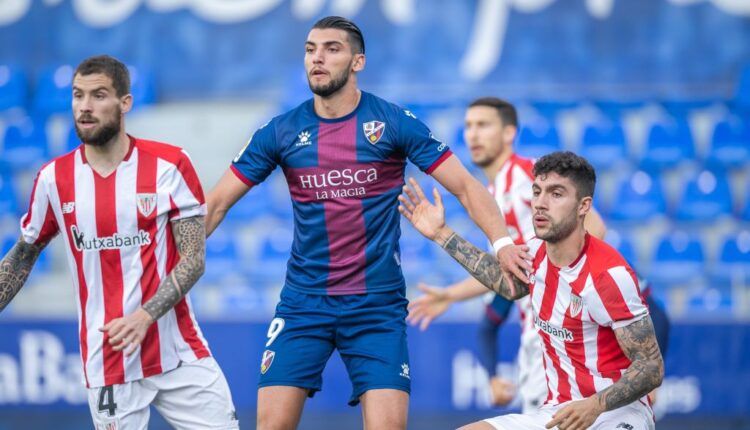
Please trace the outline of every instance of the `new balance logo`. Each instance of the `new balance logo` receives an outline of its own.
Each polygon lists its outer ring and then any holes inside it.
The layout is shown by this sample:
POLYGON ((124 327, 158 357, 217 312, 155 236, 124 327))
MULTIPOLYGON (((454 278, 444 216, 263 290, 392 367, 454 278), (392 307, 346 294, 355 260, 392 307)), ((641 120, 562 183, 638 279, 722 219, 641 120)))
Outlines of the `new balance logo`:
POLYGON ((140 230, 136 235, 130 236, 126 236, 115 233, 114 235, 105 237, 95 237, 90 239, 86 239, 83 233, 79 231, 76 225, 71 225, 71 231, 74 245, 78 251, 91 250, 97 250, 118 249, 126 247, 149 245, 151 244, 151 238, 148 232, 144 230, 140 230))
POLYGON ((72 213, 75 209, 75 202, 66 202, 62 204, 62 212, 63 214, 67 214, 72 213))

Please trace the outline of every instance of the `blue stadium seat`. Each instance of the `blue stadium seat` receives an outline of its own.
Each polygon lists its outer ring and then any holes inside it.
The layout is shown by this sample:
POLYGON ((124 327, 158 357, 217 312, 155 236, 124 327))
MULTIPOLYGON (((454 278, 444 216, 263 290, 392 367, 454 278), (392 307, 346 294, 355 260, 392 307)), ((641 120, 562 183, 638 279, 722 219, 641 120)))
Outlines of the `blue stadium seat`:
POLYGON ((535 126, 531 127, 522 127, 515 149, 518 154, 525 157, 536 158, 561 149, 561 142, 557 130, 554 125, 540 126, 535 126))
POLYGON ((619 162, 625 160, 627 156, 627 147, 623 130, 619 124, 601 124, 597 125, 590 125, 584 130, 581 146, 581 155, 585 158, 597 169, 609 169, 619 162))
POLYGON ((666 287, 689 284, 702 280, 704 265, 704 255, 702 243, 696 238, 683 231, 677 231, 662 237, 659 241, 653 258, 648 278, 655 284, 662 285, 666 287))
POLYGON ((33 105, 35 111, 40 114, 45 115, 70 111, 72 99, 72 80, 74 71, 74 67, 70 65, 61 65, 53 67, 49 67, 42 72, 37 80, 33 105))
POLYGON ((49 153, 46 129, 46 122, 41 118, 24 117, 9 124, 5 132, 3 148, 1 154, 2 162, 12 170, 36 169, 49 158, 49 153))
POLYGON ((724 168, 735 168, 742 167, 750 161, 750 126, 743 120, 738 119, 735 121, 724 121, 717 124, 713 132, 710 151, 706 161, 709 165, 724 168))
POLYGON ((732 214, 732 197, 728 180, 725 174, 719 171, 704 170, 688 180, 678 205, 674 212, 675 218, 680 221, 711 221, 720 216, 728 216, 732 214))
POLYGON ((636 251, 631 241, 625 237, 624 232, 612 229, 608 229, 605 238, 606 242, 613 246, 626 260, 634 269, 638 264, 636 251))
POLYGON ((714 265, 712 271, 712 281, 717 285, 741 285, 750 286, 750 231, 744 230, 735 235, 726 236, 722 245, 718 260, 714 265))
POLYGON ((64 153, 70 152, 82 144, 76 132, 75 125, 71 124, 66 141, 64 153))
POLYGON ((732 311, 733 303, 731 292, 727 289, 710 287, 709 288, 697 290, 692 292, 688 299, 686 311, 692 315, 703 315, 708 316, 712 315, 719 316, 725 316, 732 311))
POLYGON ((747 64, 743 70, 739 80, 735 97, 732 104, 741 109, 746 111, 750 111, 750 64, 747 64))
POLYGON ((532 101, 531 104, 536 111, 545 118, 552 120, 559 114, 564 111, 576 108, 579 102, 570 100, 564 101, 556 100, 558 101, 548 100, 540 101, 532 101))
POLYGON ((658 170, 676 167, 680 162, 693 159, 695 155, 695 152, 692 135, 687 121, 683 119, 678 119, 670 123, 659 123, 652 125, 647 138, 645 151, 641 160, 641 167, 648 170, 658 170))
POLYGON ((133 98, 133 105, 134 109, 155 103, 156 99, 155 80, 153 72, 148 67, 140 67, 132 65, 127 65, 130 74, 131 86, 131 94, 133 98))
POLYGON ((282 279, 286 270, 287 264, 291 251, 291 246, 293 235, 292 229, 280 227, 267 232, 267 235, 262 239, 257 263, 248 268, 253 277, 260 280, 273 279, 282 279))
POLYGON ((612 120, 619 121, 627 111, 639 109, 644 106, 644 101, 640 100, 598 100, 593 103, 601 112, 606 117, 612 120))
POLYGON ((661 184, 660 176, 656 173, 650 174, 644 171, 637 171, 631 176, 625 177, 620 184, 616 195, 609 208, 605 213, 614 221, 633 222, 643 222, 651 219, 666 212, 666 204, 661 184))
POLYGON ((235 270, 240 260, 238 253, 237 247, 234 240, 234 236, 227 231, 230 230, 221 226, 206 240, 206 267, 204 276, 208 281, 220 279, 229 273, 235 270))
POLYGON ((26 76, 21 68, 6 64, 0 64, 0 111, 17 108, 25 108, 27 103, 28 91, 28 84, 26 76))
POLYGON ((265 188, 263 184, 252 188, 248 193, 235 203, 233 207, 228 211, 225 220, 227 222, 242 225, 247 223, 261 216, 265 216, 271 214, 271 210, 269 200, 265 195, 265 188))
POLYGON ((747 188, 744 198, 744 206, 740 210, 738 215, 741 220, 750 222, 750 187, 747 188))
POLYGON ((0 172, 0 216, 7 215, 11 216, 15 218, 20 212, 17 202, 13 181, 13 176, 8 173, 4 173, 0 172))

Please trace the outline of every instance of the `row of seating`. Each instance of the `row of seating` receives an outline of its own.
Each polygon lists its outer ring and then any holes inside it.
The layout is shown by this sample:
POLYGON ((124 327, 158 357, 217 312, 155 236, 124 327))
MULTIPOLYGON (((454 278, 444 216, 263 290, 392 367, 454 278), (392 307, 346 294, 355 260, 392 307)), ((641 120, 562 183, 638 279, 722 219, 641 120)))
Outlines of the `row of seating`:
MULTIPOLYGON (((0 64, 0 111, 15 109, 21 109, 35 112, 40 115, 46 116, 51 114, 69 111, 71 106, 72 80, 75 66, 67 64, 59 65, 51 65, 41 70, 34 79, 21 67, 11 64, 0 64)), ((155 76, 148 68, 132 65, 128 65, 131 81, 131 91, 136 107, 154 103, 156 99, 155 82, 155 76)))

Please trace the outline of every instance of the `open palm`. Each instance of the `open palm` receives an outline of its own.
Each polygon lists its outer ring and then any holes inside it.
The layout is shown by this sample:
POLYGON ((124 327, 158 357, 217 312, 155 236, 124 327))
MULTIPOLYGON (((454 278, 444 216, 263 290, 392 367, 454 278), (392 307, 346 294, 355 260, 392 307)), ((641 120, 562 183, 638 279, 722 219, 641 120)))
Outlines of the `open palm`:
POLYGON ((418 183, 413 178, 409 178, 410 188, 407 184, 403 188, 403 194, 398 197, 401 204, 398 208, 400 213, 411 222, 415 229, 428 238, 434 240, 441 228, 445 226, 444 208, 441 197, 436 188, 433 188, 433 195, 435 200, 435 204, 430 203, 427 199, 418 183))

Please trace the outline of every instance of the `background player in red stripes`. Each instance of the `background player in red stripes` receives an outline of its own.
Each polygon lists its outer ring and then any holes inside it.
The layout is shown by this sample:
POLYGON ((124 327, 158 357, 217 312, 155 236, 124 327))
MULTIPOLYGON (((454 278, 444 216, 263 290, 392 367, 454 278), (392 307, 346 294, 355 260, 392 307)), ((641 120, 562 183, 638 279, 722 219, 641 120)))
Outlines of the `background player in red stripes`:
POLYGON ((40 253, 54 236, 62 232, 79 305, 80 349, 90 410, 96 429, 147 429, 151 404, 176 429, 236 429, 238 425, 230 392, 222 371, 212 357, 192 312, 188 293, 205 269, 205 202, 201 185, 189 158, 182 148, 129 136, 125 130, 125 116, 132 107, 129 72, 124 64, 110 56, 97 56, 84 60, 74 72, 72 106, 76 131, 83 145, 45 164, 36 178, 28 211, 21 221, 21 237, 0 263, 0 311, 6 306, 25 283, 40 253))
POLYGON ((430 205, 416 181, 412 181, 415 191, 404 186, 405 196, 400 196, 400 211, 422 234, 438 243, 484 285, 506 298, 515 300, 530 294, 534 326, 543 345, 548 394, 545 404, 535 412, 501 416, 464 426, 465 430, 496 429, 548 429, 557 426, 560 430, 625 428, 632 429, 654 429, 654 418, 646 395, 662 383, 664 368, 650 316, 640 292, 635 274, 621 255, 607 244, 591 236, 583 227, 584 218, 590 210, 596 178, 593 168, 582 158, 570 152, 556 152, 543 157, 535 164, 532 202, 534 229, 537 237, 529 242, 533 262, 529 285, 515 279, 510 283, 501 275, 496 260, 464 240, 445 225, 444 212, 439 194, 434 190, 436 205, 430 205))

